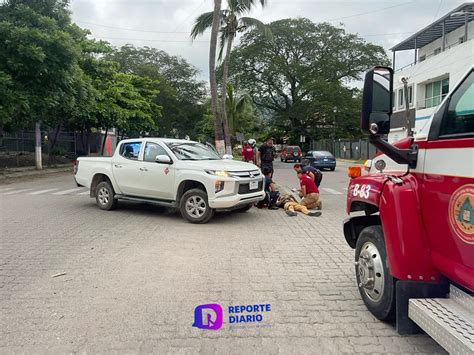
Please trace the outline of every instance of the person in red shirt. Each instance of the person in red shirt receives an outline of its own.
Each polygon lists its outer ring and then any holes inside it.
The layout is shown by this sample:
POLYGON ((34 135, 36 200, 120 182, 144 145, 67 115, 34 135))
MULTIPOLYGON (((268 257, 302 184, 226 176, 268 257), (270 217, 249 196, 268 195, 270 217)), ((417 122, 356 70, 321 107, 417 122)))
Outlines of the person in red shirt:
POLYGON ((305 206, 309 209, 317 208, 318 210, 322 209, 322 204, 319 198, 319 190, 314 181, 311 177, 301 170, 298 170, 297 173, 300 180, 300 195, 302 198, 301 205, 305 206))
POLYGON ((245 142, 243 147, 242 150, 242 157, 243 161, 252 163, 254 159, 254 151, 252 147, 247 143, 249 142, 245 142))

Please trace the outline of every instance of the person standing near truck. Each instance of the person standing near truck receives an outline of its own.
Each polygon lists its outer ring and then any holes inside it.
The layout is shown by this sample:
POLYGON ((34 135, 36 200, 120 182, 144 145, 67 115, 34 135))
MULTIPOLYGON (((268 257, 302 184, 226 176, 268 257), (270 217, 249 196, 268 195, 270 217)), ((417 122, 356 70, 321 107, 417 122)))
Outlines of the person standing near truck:
POLYGON ((267 168, 271 171, 271 176, 273 176, 274 169, 273 168, 273 161, 275 157, 276 154, 275 149, 273 146, 273 138, 269 137, 266 142, 262 145, 260 147, 258 150, 257 155, 257 159, 258 165, 262 170, 262 171, 267 168))
POLYGON ((253 163, 254 159, 254 149, 250 146, 248 142, 244 142, 244 145, 242 149, 242 157, 243 161, 253 163))

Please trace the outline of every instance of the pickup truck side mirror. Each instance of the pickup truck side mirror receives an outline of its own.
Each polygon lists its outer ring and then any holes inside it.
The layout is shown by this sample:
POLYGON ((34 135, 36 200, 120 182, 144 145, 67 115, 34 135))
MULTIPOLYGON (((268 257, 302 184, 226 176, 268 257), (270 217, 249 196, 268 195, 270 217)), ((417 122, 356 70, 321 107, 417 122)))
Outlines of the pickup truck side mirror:
POLYGON ((390 130, 390 117, 393 105, 392 101, 393 83, 393 71, 390 67, 378 66, 372 69, 366 74, 364 83, 363 98, 361 117, 361 129, 365 132, 374 135, 381 135, 388 134, 390 130))
POLYGON ((172 164, 171 158, 169 156, 165 155, 157 155, 155 159, 155 162, 165 164, 172 164))

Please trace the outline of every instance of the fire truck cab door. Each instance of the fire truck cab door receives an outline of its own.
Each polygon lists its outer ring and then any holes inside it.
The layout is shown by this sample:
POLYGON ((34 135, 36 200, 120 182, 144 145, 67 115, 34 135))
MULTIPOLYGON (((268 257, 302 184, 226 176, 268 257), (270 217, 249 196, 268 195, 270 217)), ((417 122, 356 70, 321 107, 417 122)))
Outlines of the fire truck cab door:
POLYGON ((422 215, 429 240, 433 262, 440 272, 449 278, 474 291, 474 72, 472 69, 444 101, 434 116, 431 125, 428 141, 420 143, 420 160, 422 172, 421 177, 421 201, 422 215))

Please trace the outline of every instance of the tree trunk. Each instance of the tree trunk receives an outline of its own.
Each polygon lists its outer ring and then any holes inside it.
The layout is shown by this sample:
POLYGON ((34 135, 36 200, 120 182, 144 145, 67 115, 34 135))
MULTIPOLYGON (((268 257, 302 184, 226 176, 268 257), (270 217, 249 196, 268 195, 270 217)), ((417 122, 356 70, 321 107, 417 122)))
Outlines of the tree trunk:
POLYGON ((232 154, 232 150, 231 139, 229 130, 229 126, 226 108, 227 85, 229 66, 229 62, 232 45, 234 37, 234 34, 230 34, 227 44, 226 53, 223 64, 222 88, 221 91, 222 109, 221 107, 222 112, 224 133, 225 142, 226 150, 226 154, 232 154))
POLYGON ((105 156, 104 155, 105 146, 108 132, 108 127, 106 127, 104 136, 101 149, 101 156, 105 156))
POLYGON ((42 170, 42 157, 41 136, 41 121, 37 121, 35 124, 35 165, 37 170, 42 170))
POLYGON ((219 116, 217 86, 215 64, 218 31, 219 29, 220 18, 221 0, 214 0, 214 9, 210 43, 209 60, 209 73, 210 79, 211 101, 211 108, 214 119, 215 135, 215 145, 218 152, 222 155, 224 154, 225 150, 223 138, 222 123, 221 117, 219 116))

